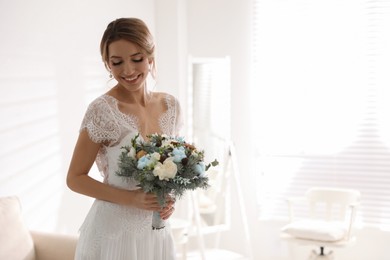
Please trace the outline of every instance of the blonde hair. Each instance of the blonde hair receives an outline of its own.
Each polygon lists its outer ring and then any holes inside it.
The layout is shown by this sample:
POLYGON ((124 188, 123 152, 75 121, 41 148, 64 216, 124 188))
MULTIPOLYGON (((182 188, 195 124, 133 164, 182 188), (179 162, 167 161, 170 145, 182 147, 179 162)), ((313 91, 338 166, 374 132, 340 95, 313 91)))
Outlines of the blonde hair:
POLYGON ((110 70, 108 66, 109 62, 109 57, 108 48, 111 43, 115 41, 123 39, 130 42, 135 44, 144 51, 151 63, 150 72, 154 79, 156 75, 155 58, 155 46, 153 38, 146 24, 141 20, 137 18, 119 18, 109 23, 102 37, 100 45, 100 50, 103 61, 107 69, 110 70))

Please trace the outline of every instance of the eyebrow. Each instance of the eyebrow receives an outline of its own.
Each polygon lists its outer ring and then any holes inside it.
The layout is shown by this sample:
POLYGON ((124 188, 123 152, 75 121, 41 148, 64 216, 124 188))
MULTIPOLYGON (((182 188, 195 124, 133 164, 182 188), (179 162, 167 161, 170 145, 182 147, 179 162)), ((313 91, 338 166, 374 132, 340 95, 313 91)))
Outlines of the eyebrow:
MULTIPOLYGON (((138 53, 135 53, 129 56, 132 57, 142 54, 141 52, 136 52, 138 53)), ((110 58, 123 58, 121 56, 117 56, 113 55, 114 56, 110 56, 110 58)))

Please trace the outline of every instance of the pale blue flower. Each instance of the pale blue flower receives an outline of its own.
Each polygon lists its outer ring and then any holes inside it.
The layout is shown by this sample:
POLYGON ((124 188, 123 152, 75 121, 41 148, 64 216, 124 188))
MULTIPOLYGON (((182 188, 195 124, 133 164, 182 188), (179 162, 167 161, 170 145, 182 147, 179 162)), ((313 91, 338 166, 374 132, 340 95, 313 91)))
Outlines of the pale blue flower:
POLYGON ((177 147, 179 148, 174 148, 172 152, 173 157, 173 161, 177 163, 182 162, 180 161, 184 158, 186 158, 186 156, 184 147, 177 147))
POLYGON ((146 156, 143 156, 138 160, 137 167, 140 171, 141 170, 143 169, 150 164, 150 158, 149 160, 148 156, 144 155, 146 156))
POLYGON ((182 143, 186 142, 185 141, 184 137, 181 136, 177 136, 179 137, 176 137, 177 142, 182 143))
POLYGON ((199 162, 199 163, 195 165, 195 171, 198 175, 199 174, 200 177, 205 177, 206 173, 205 172, 205 167, 206 169, 204 162, 199 162))

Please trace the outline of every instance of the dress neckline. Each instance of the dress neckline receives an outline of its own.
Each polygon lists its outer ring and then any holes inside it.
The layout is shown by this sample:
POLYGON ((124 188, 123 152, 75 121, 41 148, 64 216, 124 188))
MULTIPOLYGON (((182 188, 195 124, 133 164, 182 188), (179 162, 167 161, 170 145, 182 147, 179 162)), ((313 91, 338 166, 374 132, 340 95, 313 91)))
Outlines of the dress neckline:
MULTIPOLYGON (((120 110, 119 107, 119 100, 113 96, 106 93, 107 94, 103 94, 103 98, 107 98, 112 100, 113 101, 115 105, 114 107, 117 112, 124 118, 128 121, 131 126, 140 134, 140 137, 144 140, 148 140, 147 135, 152 134, 154 133, 147 133, 149 134, 142 133, 139 123, 139 120, 137 116, 133 114, 126 113, 120 110)), ((163 129, 166 128, 162 125, 163 123, 163 118, 166 117, 169 112, 169 107, 168 105, 166 111, 160 114, 158 120, 158 124, 159 130, 163 135, 164 133, 163 129)), ((168 102, 168 95, 165 95, 165 100, 167 104, 168 102)))

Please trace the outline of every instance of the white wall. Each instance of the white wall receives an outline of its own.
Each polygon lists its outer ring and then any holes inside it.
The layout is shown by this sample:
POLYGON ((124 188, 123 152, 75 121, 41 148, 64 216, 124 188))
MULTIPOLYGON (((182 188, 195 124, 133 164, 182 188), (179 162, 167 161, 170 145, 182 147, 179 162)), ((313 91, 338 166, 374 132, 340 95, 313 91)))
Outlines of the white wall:
POLYGON ((56 230, 66 233, 76 232, 89 207, 90 199, 70 192, 65 186, 65 177, 72 152, 77 136, 82 117, 90 100, 107 90, 108 74, 105 70, 99 54, 100 38, 108 23, 115 18, 135 16, 145 20, 154 33, 154 0, 143 1, 131 0, 98 1, 87 0, 83 1, 73 0, 66 1, 52 0, 25 1, 21 0, 10 1, 0 0, 0 34, 2 35, 0 45, 0 85, 2 94, 0 98, 1 115, 0 139, 2 143, 0 161, 2 168, 0 175, 0 196, 18 195, 21 199, 26 220, 31 229, 56 230))
POLYGON ((187 23, 187 1, 179 0, 155 0, 155 22, 156 28, 155 32, 157 67, 157 90, 161 91, 165 91, 170 93, 178 98, 182 106, 183 114, 186 114, 187 76, 187 59, 188 51, 187 40, 188 36, 187 23))
MULTIPOLYGON (((236 146, 240 171, 240 178, 242 183, 246 206, 247 214, 249 218, 249 227, 256 225, 256 211, 255 190, 251 182, 252 176, 250 156, 246 156, 250 149, 250 113, 248 100, 250 96, 250 29, 251 1, 233 0, 229 1, 219 0, 207 1, 209 0, 189 0, 187 5, 188 21, 188 51, 191 56, 196 57, 222 57, 229 56, 231 59, 231 96, 232 100, 231 109, 231 120, 232 140, 236 146)), ((241 217, 237 203, 234 200, 232 210, 232 231, 223 237, 223 245, 238 252, 245 252, 245 246, 237 241, 245 241, 241 217)), ((233 188, 233 194, 236 194, 233 188)))

